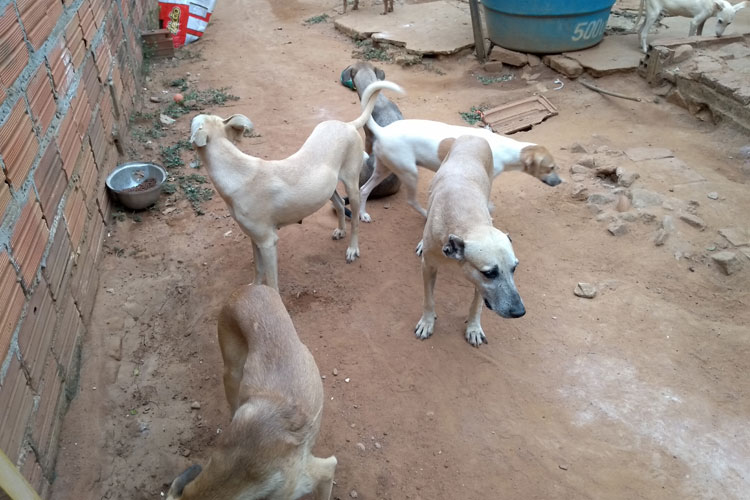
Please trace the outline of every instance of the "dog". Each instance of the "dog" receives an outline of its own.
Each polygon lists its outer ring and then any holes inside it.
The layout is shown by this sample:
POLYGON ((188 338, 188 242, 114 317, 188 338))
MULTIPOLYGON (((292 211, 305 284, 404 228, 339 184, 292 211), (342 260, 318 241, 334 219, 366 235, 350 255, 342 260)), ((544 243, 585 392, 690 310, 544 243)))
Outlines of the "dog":
MULTIPOLYGON (((351 88, 356 91, 362 100, 366 87, 375 82, 385 80, 385 73, 380 69, 365 61, 350 65, 342 71, 341 82, 350 82, 351 88)), ((376 99, 375 106, 371 115, 379 126, 386 126, 395 121, 402 120, 403 116, 397 105, 380 93, 376 99)), ((370 178, 374 167, 375 158, 371 156, 374 139, 373 134, 365 124, 365 155, 360 176, 360 187, 370 178)), ((370 198, 382 198, 396 193, 400 187, 400 182, 396 174, 391 174, 370 192, 370 198)))
MULTIPOLYGON (((384 0, 384 10, 383 14, 385 15, 389 12, 393 11, 393 0, 384 0)), ((359 0, 354 0, 353 3, 352 10, 358 10, 359 6, 359 0)), ((346 13, 348 5, 348 0, 343 0, 343 12, 346 13)))
POLYGON ((355 120, 348 123, 332 120, 319 123, 297 153, 283 160, 267 161, 243 153, 231 142, 253 127, 251 121, 243 115, 233 115, 226 120, 214 115, 198 115, 191 121, 191 140, 215 187, 227 205, 231 214, 246 234, 251 238, 255 265, 255 281, 278 289, 277 246, 279 227, 298 222, 323 206, 329 198, 333 203, 338 217, 338 226, 333 233, 333 239, 342 239, 346 233, 344 203, 336 188, 339 181, 343 182, 355 216, 351 218, 351 238, 346 253, 346 262, 351 263, 359 256, 358 233, 358 216, 360 208, 358 181, 363 155, 363 143, 358 131, 370 117, 378 93, 384 89, 402 92, 399 86, 386 80, 369 86, 364 95, 363 113, 355 120))
POLYGON ((493 178, 505 170, 520 170, 539 179, 547 185, 555 186, 562 182, 555 171, 557 167, 553 157, 545 147, 532 143, 518 141, 492 132, 486 129, 451 125, 436 121, 408 119, 394 122, 385 127, 381 127, 371 118, 367 123, 374 136, 373 154, 375 158, 375 165, 371 178, 360 188, 360 217, 365 222, 371 222, 371 217, 366 211, 366 202, 372 190, 391 172, 395 173, 406 188, 408 203, 425 218, 426 212, 416 199, 418 170, 417 164, 436 172, 441 163, 438 153, 438 147, 441 141, 448 138, 456 138, 463 135, 472 135, 485 139, 491 147, 493 159, 493 178))
POLYGON ((732 6, 727 0, 641 0, 638 17, 635 24, 637 26, 641 19, 645 2, 646 10, 645 20, 639 32, 639 39, 642 50, 645 54, 648 48, 647 37, 649 31, 658 18, 662 11, 666 11, 671 15, 692 18, 689 30, 689 36, 702 35, 704 24, 710 17, 717 16, 717 22, 715 35, 721 38, 727 26, 733 22, 737 12, 747 6, 748 2, 744 1, 732 6))
POLYGON ((320 374, 312 354, 300 340, 278 293, 272 288, 261 285, 247 285, 235 291, 221 311, 218 320, 218 339, 224 363, 223 381, 227 400, 233 416, 229 428, 224 431, 205 468, 194 464, 173 481, 167 495, 168 500, 216 499, 279 500, 296 499, 315 491, 315 500, 329 500, 337 461, 334 455, 323 460, 311 455, 321 424, 324 395, 320 374))
POLYGON ((519 318, 525 314, 525 307, 514 282, 513 274, 518 264, 509 236, 493 226, 489 208, 490 191, 495 169, 490 144, 482 137, 467 135, 441 141, 437 152, 442 163, 431 182, 427 217, 422 238, 422 273, 424 285, 423 314, 414 331, 418 339, 427 339, 432 335, 436 318, 434 296, 434 289, 438 267, 447 260, 456 261, 461 267, 465 276, 476 288, 471 306, 464 338, 473 346, 477 347, 488 341, 480 323, 483 301, 491 311, 505 318, 519 318))

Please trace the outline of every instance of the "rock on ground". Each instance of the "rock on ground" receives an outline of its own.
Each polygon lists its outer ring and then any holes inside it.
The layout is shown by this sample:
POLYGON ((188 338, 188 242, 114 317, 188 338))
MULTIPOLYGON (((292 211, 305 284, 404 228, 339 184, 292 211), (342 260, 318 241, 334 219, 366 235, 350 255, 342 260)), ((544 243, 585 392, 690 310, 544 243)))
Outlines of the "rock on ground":
POLYGON ((740 270, 742 266, 741 262, 737 253, 730 251, 723 251, 712 255, 712 259, 716 262, 720 269, 727 275, 733 274, 740 270))

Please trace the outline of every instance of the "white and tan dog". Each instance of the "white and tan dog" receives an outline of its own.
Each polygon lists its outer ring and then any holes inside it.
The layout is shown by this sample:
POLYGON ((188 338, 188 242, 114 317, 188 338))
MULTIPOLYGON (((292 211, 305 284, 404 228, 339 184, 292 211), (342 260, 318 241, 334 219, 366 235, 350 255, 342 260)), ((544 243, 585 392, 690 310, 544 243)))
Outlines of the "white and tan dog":
MULTIPOLYGON (((283 160, 267 161, 242 153, 232 142, 254 126, 244 115, 234 115, 226 119, 211 115, 199 115, 193 118, 191 125, 191 142, 196 146, 199 157, 206 166, 213 184, 228 206, 231 214, 246 234, 251 238, 256 272, 255 282, 269 285, 278 290, 277 244, 279 227, 298 222, 318 210, 329 199, 333 202, 338 218, 338 226, 333 233, 333 239, 341 239, 346 235, 344 204, 336 189, 339 180, 343 183, 354 214, 359 214, 360 206, 358 183, 363 155, 363 143, 358 131, 370 118, 378 93, 385 88, 402 93, 400 86, 387 81, 378 81, 368 87, 363 98, 363 113, 355 120, 348 123, 332 120, 319 123, 297 153, 283 160)), ((350 263, 359 256, 358 233, 358 215, 351 217, 351 236, 345 260, 350 263)))
POLYGON ((451 125, 436 121, 409 119, 396 121, 385 127, 380 126, 371 118, 366 124, 376 138, 373 147, 373 154, 375 158, 375 166, 371 178, 360 188, 361 206, 360 216, 366 223, 372 219, 366 211, 366 202, 371 191, 391 172, 395 173, 406 188, 408 203, 425 217, 426 212, 416 199, 418 165, 437 172, 441 163, 438 153, 438 146, 444 139, 455 138, 464 135, 471 135, 485 139, 490 144, 493 161, 493 178, 506 170, 521 170, 539 179, 550 186, 557 186, 561 181, 555 171, 556 165, 553 157, 546 148, 532 143, 522 142, 497 134, 485 129, 451 125))
POLYGON ((513 275, 518 263, 509 236, 494 227, 488 206, 494 170, 492 151, 486 139, 476 136, 461 136, 456 139, 447 139, 441 142, 438 153, 443 162, 431 182, 427 218, 421 243, 424 290, 423 314, 415 329, 417 338, 426 339, 432 335, 436 318, 434 296, 434 288, 439 265, 448 259, 458 262, 465 276, 476 288, 471 306, 465 336, 468 342, 475 347, 488 342, 481 326, 482 303, 497 314, 506 318, 517 318, 525 315, 525 307, 515 285, 513 275))
POLYGON ((221 434, 217 447, 204 468, 194 464, 174 480, 167 495, 168 500, 292 500, 313 492, 315 500, 329 500, 337 461, 334 456, 324 459, 314 457, 311 453, 321 424, 324 394, 319 371, 312 355, 299 338, 278 293, 270 287, 259 285, 247 285, 235 291, 220 313, 218 324, 218 338, 224 362, 224 387, 233 417, 228 429, 221 434))

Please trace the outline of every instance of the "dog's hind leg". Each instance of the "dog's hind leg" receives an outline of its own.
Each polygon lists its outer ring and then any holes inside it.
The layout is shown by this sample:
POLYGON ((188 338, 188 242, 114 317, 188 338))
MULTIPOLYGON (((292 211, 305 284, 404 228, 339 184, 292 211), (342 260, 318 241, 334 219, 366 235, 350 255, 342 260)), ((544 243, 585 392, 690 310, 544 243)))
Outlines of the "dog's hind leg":
POLYGON ((360 201, 361 205, 360 210, 360 219, 365 222, 371 222, 371 217, 366 211, 366 202, 371 192, 384 180, 390 175, 390 170, 379 161, 376 156, 372 175, 368 180, 360 189, 360 201))
POLYGON ((478 347, 483 343, 488 343, 487 339, 481 326, 481 314, 483 307, 483 298, 479 291, 475 289, 475 294, 470 309, 467 327, 465 337, 468 342, 474 347, 478 347))
POLYGON ((345 221, 346 217, 346 213, 344 200, 341 197, 338 192, 334 191, 334 193, 330 199, 333 205, 337 215, 338 221, 338 227, 334 230, 332 235, 332 239, 336 240, 340 239, 344 237, 346 233, 345 221))
POLYGON ((428 338, 432 335, 436 318, 434 296, 434 289, 436 281, 437 271, 437 267, 427 258, 423 257, 422 262, 422 272, 424 288, 423 314, 415 329, 415 334, 418 338, 423 340, 428 338))
POLYGON ((402 175, 401 179, 406 188, 407 194, 407 203, 410 205, 425 218, 427 217, 427 211, 421 206, 417 200, 417 171, 412 171, 410 170, 402 175))
MULTIPOLYGON (((347 249, 346 259, 348 263, 353 262, 360 254, 358 242, 360 207, 359 176, 359 168, 361 164, 358 160, 353 161, 354 167, 341 172, 343 174, 341 180, 345 187, 348 196, 352 214, 350 219, 351 223, 351 234, 349 246, 347 249)), ((343 223, 343 210, 340 219, 343 223)))

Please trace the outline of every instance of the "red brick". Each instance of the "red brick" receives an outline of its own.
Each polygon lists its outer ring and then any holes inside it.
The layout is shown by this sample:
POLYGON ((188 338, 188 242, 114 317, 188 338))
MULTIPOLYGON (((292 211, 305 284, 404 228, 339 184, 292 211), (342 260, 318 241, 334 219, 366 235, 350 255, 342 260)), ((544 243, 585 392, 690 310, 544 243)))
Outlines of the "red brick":
POLYGON ((62 169, 62 160, 55 142, 51 141, 48 145, 34 173, 34 180, 44 216, 50 226, 58 209, 59 204, 67 183, 65 176, 62 169))
POLYGON ((64 222, 61 220, 58 224, 54 237, 53 243, 46 259, 46 264, 43 270, 43 275, 47 281, 54 300, 61 301, 60 292, 65 290, 61 288, 65 277, 69 274, 70 266, 72 266, 73 258, 70 241, 68 235, 64 222))
POLYGON ((114 110, 110 91, 107 89, 102 95, 100 102, 100 108, 99 110, 106 138, 109 142, 113 130, 114 118, 114 110))
POLYGON ((5 123, 0 128, 0 154, 5 162, 6 174, 13 188, 17 190, 24 182, 39 149, 39 143, 33 131, 33 127, 23 99, 19 99, 5 123))
POLYGON ((91 110, 85 87, 81 86, 78 89, 78 93, 72 102, 68 113, 74 115, 74 122, 77 126, 78 133, 82 140, 85 135, 91 119, 91 110))
POLYGON ((88 133, 91 146, 98 169, 99 168, 103 167, 106 154, 106 150, 107 142, 100 115, 99 113, 94 113, 88 133))
POLYGON ((30 382, 33 389, 39 391, 43 368, 46 357, 51 348, 54 336, 54 330, 57 314, 53 299, 46 281, 42 279, 36 288, 26 310, 26 316, 23 321, 19 334, 18 341, 23 363, 30 377, 30 382))
POLYGON ((64 210, 64 216, 68 229, 74 253, 78 250, 86 223, 87 215, 84 198, 80 188, 74 187, 69 193, 64 210))
POLYGON ((82 152, 79 158, 78 174, 79 178, 78 182, 82 191, 87 207, 91 207, 96 196, 96 185, 98 178, 98 172, 94 158, 89 143, 84 144, 82 152))
POLYGON ((5 212, 12 198, 9 187, 5 182, 5 177, 4 173, 0 172, 0 224, 4 220, 5 212))
POLYGON ((32 437, 42 458, 42 464, 46 466, 52 465, 53 453, 48 453, 56 448, 53 430, 60 419, 58 411, 63 393, 62 388, 63 381, 56 362, 50 351, 46 357, 39 359, 39 364, 43 366, 43 376, 39 394, 39 403, 32 422, 32 437))
POLYGON ((60 37, 56 45, 46 57, 51 69, 55 90, 60 98, 65 96, 75 76, 75 69, 73 66, 71 54, 64 37, 60 37))
POLYGON ((93 13, 90 7, 90 3, 88 0, 84 0, 77 13, 81 30, 83 34, 83 38, 86 43, 87 48, 91 48, 94 36, 96 33, 96 27, 93 13))
POLYGON ((81 331, 83 326, 80 315, 76 307, 72 296, 67 295, 63 297, 64 309, 62 313, 59 317, 56 329, 57 333, 53 345, 52 349, 59 364, 63 369, 63 375, 69 375, 78 336, 81 331))
POLYGON ((23 33, 17 21, 17 16, 13 5, 11 2, 0 16, 0 83, 7 89, 12 85, 23 70, 29 59, 29 55, 23 39, 23 33))
POLYGON ((44 0, 17 0, 18 7, 27 37, 37 51, 50 34, 62 12, 62 6, 60 2, 44 0))
POLYGON ((94 14, 95 21, 97 28, 101 28, 106 14, 106 5, 104 0, 92 0, 92 10, 94 14))
POLYGON ((0 415, 0 447, 14 464, 17 462, 23 442, 25 431, 33 405, 33 395, 17 358, 13 357, 8 370, 0 388, 0 408, 4 409, 0 415))
POLYGON ((44 137, 56 111, 53 89, 44 64, 41 64, 35 75, 30 81, 26 91, 31 107, 32 114, 41 131, 40 135, 44 137))
POLYGON ((63 119, 58 131, 57 142, 61 156, 62 166, 68 181, 71 179, 75 164, 76 158, 80 151, 82 144, 81 138, 78 132, 78 128, 74 122, 74 114, 69 112, 63 119))
POLYGON ((95 106, 99 99, 102 88, 101 84, 98 78, 98 71, 93 57, 87 57, 85 62, 82 76, 82 80, 81 80, 85 87, 87 97, 94 106, 95 106))
POLYGON ((65 32, 65 37, 69 51, 70 51, 72 64, 75 69, 79 68, 84 58, 86 51, 86 47, 84 42, 83 35, 79 22, 79 18, 76 14, 71 20, 67 26, 65 32))
POLYGON ((16 272, 10 261, 8 253, 3 250, 0 254, 0 358, 5 359, 12 337, 20 318, 24 306, 25 298, 22 287, 18 282, 16 272))
POLYGON ((39 268, 49 237, 49 230, 43 217, 40 206, 32 192, 15 226, 11 241, 11 247, 16 261, 20 268, 26 287, 30 287, 39 268))
POLYGON ((43 472, 41 467, 37 461, 33 451, 28 450, 24 458, 24 464, 20 470, 22 474, 26 479, 35 491, 40 492, 48 485, 43 475, 43 472))
POLYGON ((102 83, 106 83, 108 75, 109 75, 112 58, 108 47, 105 43, 101 43, 98 48, 95 54, 96 64, 98 71, 98 75, 99 79, 102 83))

